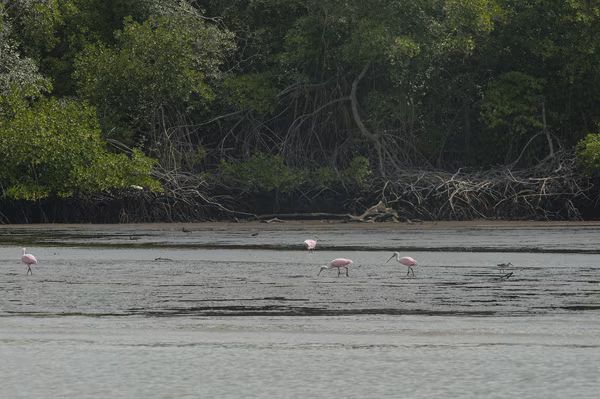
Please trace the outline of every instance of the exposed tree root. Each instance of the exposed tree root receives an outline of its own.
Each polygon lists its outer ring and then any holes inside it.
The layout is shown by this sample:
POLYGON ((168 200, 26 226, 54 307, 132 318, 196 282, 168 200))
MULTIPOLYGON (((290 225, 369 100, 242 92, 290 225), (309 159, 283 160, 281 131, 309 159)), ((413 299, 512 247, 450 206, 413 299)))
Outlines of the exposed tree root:
MULTIPOLYGON (((299 212, 256 215, 252 204, 256 203, 256 194, 210 184, 197 175, 173 172, 157 173, 156 177, 163 181, 164 192, 154 193, 136 188, 75 199, 54 199, 33 203, 19 201, 1 204, 0 223, 75 222, 118 223, 145 222, 184 222, 214 220, 257 220, 269 223, 287 220, 306 220, 325 219, 349 222, 361 222, 434 220, 505 219, 545 219, 582 220, 582 207, 594 208, 599 199, 599 193, 590 180, 577 171, 573 154, 557 152, 553 156, 534 168, 515 170, 506 167, 485 171, 469 172, 462 170, 452 173, 440 171, 405 170, 395 174, 393 178, 373 180, 371 190, 336 194, 333 203, 340 205, 331 212, 299 212), (378 203, 356 216, 352 210, 373 202, 378 203)), ((303 208, 324 209, 322 191, 318 190, 316 194, 296 193, 294 201, 311 201, 303 208)))
POLYGON ((581 213, 576 204, 582 202, 593 202, 592 183, 576 171, 575 158, 572 154, 561 152, 535 167, 516 171, 506 168, 475 172, 464 172, 460 170, 455 173, 436 171, 404 171, 398 176, 381 184, 380 197, 383 202, 397 210, 402 217, 409 218, 420 218, 432 220, 450 219, 459 220, 483 218, 532 219, 581 219, 581 213))

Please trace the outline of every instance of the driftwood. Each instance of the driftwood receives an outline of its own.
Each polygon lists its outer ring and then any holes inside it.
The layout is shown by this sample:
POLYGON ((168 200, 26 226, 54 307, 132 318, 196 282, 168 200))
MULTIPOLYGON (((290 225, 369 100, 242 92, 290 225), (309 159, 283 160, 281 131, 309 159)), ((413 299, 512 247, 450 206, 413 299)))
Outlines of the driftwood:
POLYGON ((272 222, 282 223, 285 221, 277 217, 276 217, 268 219, 262 220, 261 221, 261 222, 266 223, 274 223, 272 222))
POLYGON ((462 220, 482 218, 527 219, 581 219, 582 215, 577 203, 594 203, 592 182, 577 170, 575 155, 564 152, 556 152, 553 157, 549 158, 535 167, 521 170, 513 170, 507 167, 475 172, 465 172, 461 169, 454 173, 439 171, 404 171, 394 179, 379 183, 380 188, 379 195, 383 201, 397 210, 402 217, 435 220, 462 220))
POLYGON ((514 170, 509 166, 483 171, 469 171, 461 169, 453 173, 433 170, 403 170, 396 173, 393 178, 374 180, 369 192, 357 192, 354 197, 348 196, 349 202, 361 198, 359 203, 378 202, 361 214, 326 212, 257 214, 238 211, 246 208, 252 193, 239 193, 235 196, 214 195, 215 187, 193 175, 172 173, 164 173, 157 176, 163 183, 165 191, 159 194, 133 189, 128 195, 132 198, 142 198, 144 206, 136 205, 125 210, 119 221, 123 222, 140 221, 182 221, 205 220, 209 218, 236 220, 256 220, 271 223, 286 220, 336 220, 344 222, 414 221, 429 220, 460 220, 501 218, 506 219, 558 219, 577 220, 582 218, 580 204, 594 204, 596 192, 590 180, 577 171, 575 154, 558 151, 538 165, 527 169, 514 170))
POLYGON ((283 213, 273 214, 257 215, 255 220, 264 221, 276 219, 299 220, 318 220, 322 219, 341 220, 345 220, 349 219, 351 215, 347 214, 343 214, 322 212, 316 212, 312 213, 283 213))
POLYGON ((369 222, 386 221, 390 220, 395 222, 399 222, 399 217, 397 211, 392 208, 387 206, 380 200, 377 204, 367 209, 364 213, 359 216, 354 216, 350 215, 351 221, 364 222, 369 222))
POLYGON ((366 222, 387 221, 389 220, 397 222, 399 221, 398 213, 392 208, 388 207, 381 201, 377 204, 369 208, 362 214, 357 216, 347 213, 342 214, 334 213, 317 212, 315 213, 294 213, 276 214, 260 215, 256 217, 256 219, 266 223, 277 222, 283 222, 282 219, 295 220, 309 220, 324 219, 337 220, 349 222, 366 222))
POLYGON ((581 205, 593 207, 598 200, 598 193, 589 179, 577 169, 575 154, 556 150, 553 155, 534 167, 524 169, 514 170, 509 166, 483 171, 467 171, 460 169, 453 173, 443 171, 411 170, 404 170, 396 174, 393 179, 383 179, 373 182, 373 186, 379 188, 374 195, 363 197, 379 202, 358 216, 347 213, 297 213, 261 216, 258 218, 307 219, 331 219, 352 222, 403 221, 442 220, 502 219, 571 220, 582 220, 581 205))
MULTIPOLYGON (((535 167, 516 170, 509 166, 483 171, 472 171, 461 169, 453 173, 436 170, 401 170, 385 178, 373 179, 368 189, 334 193, 339 212, 283 213, 259 215, 252 213, 255 193, 244 192, 206 180, 201 175, 172 171, 156 170, 153 175, 161 181, 164 191, 157 193, 135 187, 117 191, 100 193, 90 197, 67 199, 51 199, 37 203, 20 202, 4 203, 0 215, 0 223, 65 222, 184 222, 214 220, 255 220, 273 223, 282 220, 336 220, 344 222, 412 221, 429 220, 514 219, 582 220, 585 208, 592 212, 598 202, 599 194, 592 181, 577 169, 575 154, 559 150, 535 167), (377 203, 359 215, 347 209, 360 209, 366 204, 377 203)), ((306 198, 309 206, 320 207, 323 189, 319 188, 312 192, 290 194, 296 198, 306 198)))

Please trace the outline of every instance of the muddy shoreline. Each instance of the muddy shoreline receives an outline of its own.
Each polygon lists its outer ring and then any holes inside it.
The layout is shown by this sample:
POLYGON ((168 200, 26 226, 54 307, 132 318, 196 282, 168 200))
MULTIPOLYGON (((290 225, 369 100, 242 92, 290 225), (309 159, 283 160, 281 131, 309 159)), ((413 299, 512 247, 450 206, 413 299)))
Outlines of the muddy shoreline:
POLYGON ((497 221, 480 220, 478 221, 406 223, 351 223, 316 221, 294 221, 267 224, 258 222, 234 223, 228 222, 131 224, 56 224, 0 225, 0 246, 65 246, 99 248, 135 248, 139 249, 166 248, 218 250, 222 249, 237 250, 304 251, 303 241, 308 238, 318 238, 318 251, 424 251, 500 253, 512 252, 517 253, 600 254, 600 245, 595 244, 600 236, 600 221, 581 222, 497 221))
POLYGON ((166 230, 197 229, 216 227, 244 228, 243 225, 258 229, 283 230, 290 226, 297 226, 321 228, 327 229, 336 228, 359 230, 367 227, 371 229, 384 228, 412 229, 477 228, 534 228, 589 227, 600 227, 600 220, 578 221, 494 220, 444 221, 428 221, 408 223, 404 222, 397 223, 393 222, 362 223, 342 222, 335 220, 287 220, 282 222, 272 223, 267 223, 256 221, 241 221, 237 222, 211 221, 186 223, 178 222, 166 223, 162 222, 156 223, 46 223, 20 224, 0 224, 0 230, 15 229, 57 229, 80 228, 84 226, 88 226, 101 230, 110 230, 127 229, 138 227, 148 230, 166 230))

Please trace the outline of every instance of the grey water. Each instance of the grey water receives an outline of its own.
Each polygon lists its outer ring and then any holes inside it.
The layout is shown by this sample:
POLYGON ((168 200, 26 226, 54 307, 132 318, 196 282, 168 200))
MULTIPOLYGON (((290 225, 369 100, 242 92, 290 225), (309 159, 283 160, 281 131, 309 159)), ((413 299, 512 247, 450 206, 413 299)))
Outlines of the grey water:
POLYGON ((547 224, 537 225, 357 225, 320 223, 244 224, 206 224, 190 225, 146 225, 0 226, 0 398, 60 398, 283 397, 411 397, 418 398, 447 397, 596 398, 600 383, 600 225, 547 224), (340 256, 354 259, 349 278, 329 269, 317 277, 320 265, 340 256), (414 279, 406 275, 406 267, 388 259, 394 249, 419 260, 414 279), (30 277, 19 262, 22 245, 40 260, 30 277), (310 254, 302 250, 302 240, 318 235, 318 250, 310 254), (501 272, 495 264, 510 261, 514 266, 501 272))

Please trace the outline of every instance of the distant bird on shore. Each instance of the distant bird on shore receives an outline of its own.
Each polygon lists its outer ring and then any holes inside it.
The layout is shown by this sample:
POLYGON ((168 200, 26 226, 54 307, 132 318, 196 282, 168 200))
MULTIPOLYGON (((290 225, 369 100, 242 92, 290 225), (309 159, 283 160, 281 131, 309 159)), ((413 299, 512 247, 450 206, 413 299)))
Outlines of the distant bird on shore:
POLYGON ((511 277, 513 276, 513 272, 510 272, 506 274, 499 277, 499 280, 503 280, 503 279, 507 280, 511 277))
POLYGON ((400 257, 400 256, 399 252, 394 252, 392 256, 386 261, 386 263, 388 262, 395 257, 398 262, 403 265, 408 267, 407 274, 408 276, 411 272, 414 278, 415 275, 414 272, 413 267, 417 266, 417 261, 411 257, 400 257))
POLYGON ((338 277, 340 276, 342 267, 343 268, 345 268, 346 272, 346 276, 349 276, 348 267, 353 264, 353 261, 349 259, 343 258, 337 258, 331 261, 330 261, 328 265, 322 266, 321 267, 319 272, 317 276, 319 276, 322 271, 326 269, 330 269, 337 268, 338 270, 338 277))
POLYGON ((497 264, 497 266, 500 272, 503 273, 504 273, 505 269, 507 269, 514 265, 510 262, 506 263, 501 263, 497 264))
POLYGON ((316 247, 317 243, 317 241, 313 239, 308 239, 304 241, 304 244, 306 248, 309 252, 313 251, 316 247))
POLYGON ((26 248, 22 248, 22 254, 21 261, 25 264, 27 265, 28 269, 26 274, 32 274, 31 264, 36 264, 38 263, 36 258, 34 255, 26 253, 26 248))

